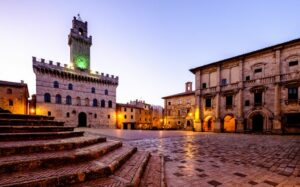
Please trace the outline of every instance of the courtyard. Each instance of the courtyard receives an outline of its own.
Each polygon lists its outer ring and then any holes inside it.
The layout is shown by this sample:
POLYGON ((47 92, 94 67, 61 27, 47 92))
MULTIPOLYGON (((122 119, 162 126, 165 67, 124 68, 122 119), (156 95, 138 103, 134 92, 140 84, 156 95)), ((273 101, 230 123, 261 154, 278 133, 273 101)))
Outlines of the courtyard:
POLYGON ((108 138, 122 140, 124 144, 128 144, 150 152, 154 155, 163 155, 165 163, 165 176, 168 186, 267 186, 300 186, 300 136, 294 136, 267 135, 245 134, 206 133, 186 131, 153 131, 131 130, 103 129, 97 129, 81 128, 78 130, 83 130, 89 133, 108 136, 108 138))

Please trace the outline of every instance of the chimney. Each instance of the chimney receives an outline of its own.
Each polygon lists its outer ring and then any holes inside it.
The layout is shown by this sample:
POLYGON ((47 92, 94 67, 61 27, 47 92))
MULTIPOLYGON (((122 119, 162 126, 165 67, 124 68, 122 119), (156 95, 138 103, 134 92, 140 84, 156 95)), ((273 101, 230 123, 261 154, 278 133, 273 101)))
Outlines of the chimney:
POLYGON ((185 91, 187 92, 191 92, 192 90, 192 82, 186 82, 185 85, 185 89, 186 87, 185 91))

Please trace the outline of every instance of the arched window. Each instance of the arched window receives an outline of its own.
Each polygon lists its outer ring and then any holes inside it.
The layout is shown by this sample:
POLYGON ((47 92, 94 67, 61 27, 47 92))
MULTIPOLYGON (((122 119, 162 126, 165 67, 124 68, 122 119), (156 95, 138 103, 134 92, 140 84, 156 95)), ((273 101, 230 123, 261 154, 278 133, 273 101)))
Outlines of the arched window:
POLYGON ((49 93, 45 93, 44 96, 44 102, 47 103, 51 103, 51 97, 49 93))
POLYGON ((108 107, 111 108, 112 108, 112 101, 110 99, 108 102, 108 107))
POLYGON ((97 99, 93 99, 93 107, 97 107, 98 106, 98 102, 97 99))
POLYGON ((68 111, 66 114, 67 119, 68 118, 70 117, 70 113, 68 111))
POLYGON ((95 88, 93 86, 91 89, 91 93, 95 93, 95 88))
POLYGON ((61 95, 57 94, 55 98, 56 105, 57 104, 61 104, 61 95))
POLYGON ((7 90, 7 94, 12 94, 12 89, 8 88, 7 90))
POLYGON ((69 90, 73 90, 73 85, 72 84, 68 84, 68 88, 69 90))
POLYGON ((79 107, 81 104, 81 99, 82 98, 78 97, 76 99, 76 103, 79 107))
POLYGON ((105 95, 108 95, 108 91, 109 90, 105 89, 105 95))
POLYGON ((87 98, 85 98, 85 106, 89 106, 89 99, 87 98))
POLYGON ((101 100, 101 107, 103 107, 104 109, 105 105, 105 100, 101 100))
POLYGON ((53 85, 54 87, 55 88, 59 88, 59 84, 58 81, 54 81, 53 85))
POLYGON ((72 104, 72 100, 71 96, 68 95, 66 98, 66 103, 67 105, 71 105, 72 104))

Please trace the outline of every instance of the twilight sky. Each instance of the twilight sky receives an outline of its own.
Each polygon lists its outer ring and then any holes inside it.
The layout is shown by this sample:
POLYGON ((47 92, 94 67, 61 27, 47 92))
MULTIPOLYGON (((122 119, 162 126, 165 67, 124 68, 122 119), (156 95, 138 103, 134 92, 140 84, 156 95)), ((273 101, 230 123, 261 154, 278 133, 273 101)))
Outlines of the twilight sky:
POLYGON ((88 21, 89 27, 89 35, 93 35, 93 44, 91 48, 91 69, 101 72, 118 75, 120 79, 117 91, 117 102, 126 102, 136 99, 142 99, 148 103, 163 105, 162 97, 184 91, 184 83, 192 80, 194 85, 194 75, 187 70, 191 68, 226 58, 300 37, 300 25, 299 0, 83 0, 0 0, 0 51, 1 57, 0 80, 17 81, 24 80, 29 86, 30 94, 35 94, 35 78, 32 68, 32 56, 63 63, 69 63, 69 47, 67 43, 67 38, 71 25, 72 18, 79 13, 84 21, 88 21))

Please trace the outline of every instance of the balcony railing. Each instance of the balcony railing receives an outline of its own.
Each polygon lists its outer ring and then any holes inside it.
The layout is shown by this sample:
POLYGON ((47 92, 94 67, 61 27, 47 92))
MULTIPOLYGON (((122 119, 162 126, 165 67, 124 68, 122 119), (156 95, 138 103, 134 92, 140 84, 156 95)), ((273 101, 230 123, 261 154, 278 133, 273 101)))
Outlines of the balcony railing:
POLYGON ((216 87, 205 88, 207 89, 202 89, 202 94, 215 93, 217 89, 216 88, 218 87, 214 86, 216 87))
POLYGON ((222 85, 221 87, 221 91, 225 91, 232 90, 238 88, 238 83, 234 83, 232 84, 222 85))
POLYGON ((280 80, 283 81, 287 81, 296 79, 300 79, 300 71, 296 72, 294 72, 286 74, 280 75, 280 80))

